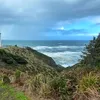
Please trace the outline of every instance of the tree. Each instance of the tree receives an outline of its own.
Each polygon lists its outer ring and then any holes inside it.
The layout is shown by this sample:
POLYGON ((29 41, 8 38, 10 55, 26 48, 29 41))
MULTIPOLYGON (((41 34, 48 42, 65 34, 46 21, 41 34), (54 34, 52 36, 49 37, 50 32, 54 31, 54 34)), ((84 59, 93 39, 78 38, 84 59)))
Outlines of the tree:
POLYGON ((100 64, 100 33, 96 39, 94 36, 93 41, 92 39, 88 45, 87 44, 84 51, 82 57, 81 63, 88 66, 99 66, 100 64))

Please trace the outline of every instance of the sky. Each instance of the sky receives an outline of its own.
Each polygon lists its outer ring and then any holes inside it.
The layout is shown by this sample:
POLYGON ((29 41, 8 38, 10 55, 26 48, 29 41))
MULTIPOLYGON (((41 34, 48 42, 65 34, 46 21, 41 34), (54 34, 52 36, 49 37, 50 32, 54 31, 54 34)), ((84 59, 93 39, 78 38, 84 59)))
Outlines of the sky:
POLYGON ((2 34, 2 39, 7 40, 89 40, 93 38, 93 36, 97 36, 100 31, 100 0, 0 0, 0 31, 2 34))

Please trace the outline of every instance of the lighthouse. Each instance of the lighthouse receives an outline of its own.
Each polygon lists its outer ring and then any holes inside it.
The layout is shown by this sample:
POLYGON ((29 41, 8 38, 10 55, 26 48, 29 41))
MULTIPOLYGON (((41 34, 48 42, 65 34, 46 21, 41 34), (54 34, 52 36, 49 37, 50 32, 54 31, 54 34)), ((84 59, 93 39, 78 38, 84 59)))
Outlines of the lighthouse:
POLYGON ((2 47, 1 38, 1 32, 0 35, 0 47, 2 47))

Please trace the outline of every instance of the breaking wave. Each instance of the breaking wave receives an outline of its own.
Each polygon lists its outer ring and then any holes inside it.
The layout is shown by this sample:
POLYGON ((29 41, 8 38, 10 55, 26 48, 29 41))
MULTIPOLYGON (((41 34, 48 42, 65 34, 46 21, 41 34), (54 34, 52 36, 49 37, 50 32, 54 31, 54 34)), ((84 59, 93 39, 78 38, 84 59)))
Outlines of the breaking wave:
POLYGON ((67 48, 75 49, 84 48, 84 46, 37 46, 33 47, 34 49, 39 50, 52 49, 69 49, 67 48))
POLYGON ((33 49, 37 50, 42 53, 53 58, 57 64, 59 64, 65 67, 74 65, 75 64, 79 61, 80 57, 81 54, 82 56, 82 52, 81 51, 83 50, 84 46, 51 46, 53 47, 49 46, 35 46, 37 47, 33 47, 33 49))

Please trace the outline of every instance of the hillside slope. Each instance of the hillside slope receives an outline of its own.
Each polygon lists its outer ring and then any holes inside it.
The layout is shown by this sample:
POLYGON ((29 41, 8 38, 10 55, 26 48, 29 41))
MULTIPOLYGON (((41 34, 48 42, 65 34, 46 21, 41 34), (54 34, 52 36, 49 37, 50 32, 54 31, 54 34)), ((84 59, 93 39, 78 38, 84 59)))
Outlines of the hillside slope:
POLYGON ((31 74, 36 74, 42 72, 53 74, 57 73, 56 72, 55 68, 57 67, 57 66, 53 59, 36 51, 31 49, 32 48, 26 47, 28 48, 23 48, 12 46, 4 48, 2 48, 0 50, 0 67, 2 67, 11 68, 15 70, 16 69, 18 69, 22 71, 27 71, 31 74))

